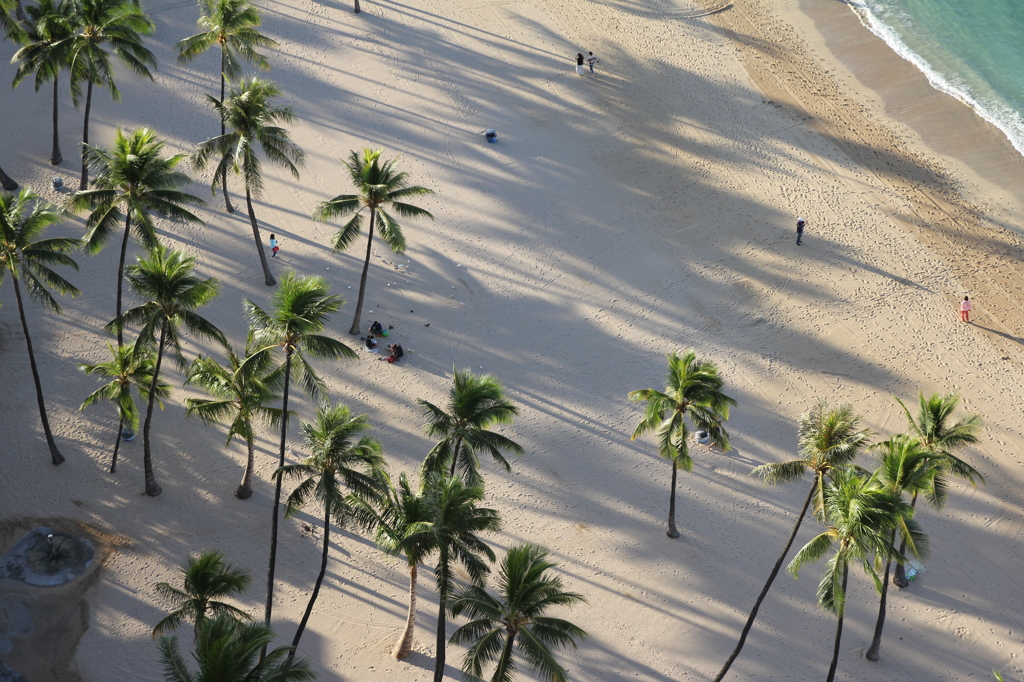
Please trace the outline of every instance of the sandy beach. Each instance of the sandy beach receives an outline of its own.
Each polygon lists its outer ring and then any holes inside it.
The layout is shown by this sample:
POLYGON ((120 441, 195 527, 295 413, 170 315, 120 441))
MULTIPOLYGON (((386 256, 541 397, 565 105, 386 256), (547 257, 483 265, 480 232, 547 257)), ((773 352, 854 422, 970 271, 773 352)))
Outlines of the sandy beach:
MULTIPOLYGON (((408 252, 398 257, 377 241, 370 268, 362 326, 379 319, 408 353, 398 366, 360 352, 360 360, 318 365, 334 399, 368 415, 393 471, 414 473, 430 446, 416 400, 443 401, 454 365, 499 377, 522 414, 503 431, 527 450, 509 475, 484 461, 488 504, 501 512, 505 530, 487 537, 496 552, 526 541, 549 547, 567 587, 590 601, 570 613, 591 635, 577 651, 558 655, 574 680, 706 680, 721 667, 800 509, 806 484, 766 488, 749 470, 795 455, 797 418, 819 400, 852 404, 880 439, 905 429, 895 396, 912 402, 918 392, 955 392, 986 421, 980 444, 962 453, 988 481, 977 489, 953 482, 945 509, 922 508, 917 517, 932 540, 927 572, 902 591, 893 589, 880 662, 865 661, 879 602, 872 582, 858 570, 852 573, 838 680, 988 680, 996 668, 1010 681, 1024 677, 1022 431, 1024 184, 1024 159, 964 105, 921 89, 922 77, 863 28, 839 1, 497 0, 365 0, 357 16, 346 2, 260 0, 265 33, 278 41, 269 72, 299 120, 289 131, 307 156, 300 179, 267 164, 265 195, 255 203, 261 229, 282 242, 273 273, 321 274, 347 302, 329 332, 346 343, 362 264, 362 246, 338 255, 328 246, 337 226, 310 220, 315 204, 352 189, 341 160, 352 149, 379 148, 435 194, 419 201, 437 221, 405 221, 408 252), (670 470, 651 439, 628 439, 642 411, 625 397, 633 389, 664 386, 665 354, 692 347, 717 364, 737 405, 727 426, 735 449, 725 454, 694 449, 695 470, 679 475, 677 541, 664 536, 670 470), (574 56, 592 49, 599 58, 596 75, 576 76, 574 56), (968 294, 975 301, 973 324, 960 324, 957 302, 968 294), (796 216, 808 220, 802 246, 795 245, 796 216)), ((233 497, 246 458, 243 444, 224 448, 224 430, 184 419, 184 400, 200 395, 170 366, 174 395, 154 420, 154 455, 162 496, 144 496, 141 439, 122 446, 117 474, 107 474, 116 418, 108 405, 77 411, 97 383, 76 366, 106 358, 104 325, 113 317, 117 248, 112 244, 68 276, 84 293, 59 316, 37 310, 29 318, 52 423, 66 462, 54 468, 43 440, 12 287, 0 291, 0 540, 33 521, 93 526, 113 548, 86 595, 88 612, 67 636, 82 638, 55 672, 24 637, 3 657, 32 681, 162 680, 152 626, 167 613, 152 585, 173 578, 188 553, 216 547, 256 578, 240 606, 262 614, 276 440, 260 432, 254 496, 244 502, 233 497)), ((357 532, 337 533, 325 584, 299 649, 325 682, 431 680, 437 599, 431 570, 421 570, 415 654, 402 663, 388 656, 406 615, 407 571, 357 532)), ((143 4, 158 28, 147 44, 160 60, 154 83, 119 72, 123 103, 95 94, 90 139, 108 145, 116 127, 151 126, 181 153, 219 132, 206 96, 219 88, 213 51, 184 68, 174 61, 176 42, 195 32, 195 3, 167 0, 143 4)), ((816 605, 820 564, 778 579, 728 680, 821 680, 829 665, 835 619, 816 605)), ((190 170, 207 205, 201 227, 161 224, 161 239, 197 257, 199 274, 218 278, 223 292, 204 312, 238 347, 246 342, 241 300, 269 303, 245 210, 229 215, 209 190, 210 175, 190 170)), ((53 203, 69 196, 49 188, 54 174, 76 187, 82 118, 64 93, 60 112, 63 166, 49 166, 51 99, 26 82, 0 99, 0 166, 53 203)), ((283 643, 291 638, 319 568, 319 544, 299 527, 314 514, 282 522, 274 627, 283 643)), ((13 78, 11 42, 0 44, 0 84, 13 78)), ((51 234, 81 237, 84 220, 72 217, 51 234)), ((449 678, 458 679, 462 649, 448 647, 449 678)), ((216 347, 188 340, 185 354, 220 354, 216 347)), ((297 415, 311 419, 316 405, 298 396, 297 415)), ((798 546, 820 531, 810 519, 797 537, 798 546)), ((291 462, 306 456, 294 427, 291 462)))

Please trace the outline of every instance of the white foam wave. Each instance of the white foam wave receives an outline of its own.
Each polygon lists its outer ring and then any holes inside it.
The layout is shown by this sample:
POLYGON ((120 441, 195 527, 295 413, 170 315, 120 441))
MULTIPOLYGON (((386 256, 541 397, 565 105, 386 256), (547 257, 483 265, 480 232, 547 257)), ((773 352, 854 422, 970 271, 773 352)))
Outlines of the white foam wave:
POLYGON ((900 56, 910 62, 923 73, 934 88, 955 98, 968 105, 980 116, 1003 132, 1012 145, 1020 154, 1024 155, 1024 115, 1006 103, 991 97, 975 96, 961 79, 952 74, 944 74, 938 71, 926 60, 908 46, 895 29, 885 23, 869 5, 850 1, 849 5, 865 27, 881 39, 900 56))

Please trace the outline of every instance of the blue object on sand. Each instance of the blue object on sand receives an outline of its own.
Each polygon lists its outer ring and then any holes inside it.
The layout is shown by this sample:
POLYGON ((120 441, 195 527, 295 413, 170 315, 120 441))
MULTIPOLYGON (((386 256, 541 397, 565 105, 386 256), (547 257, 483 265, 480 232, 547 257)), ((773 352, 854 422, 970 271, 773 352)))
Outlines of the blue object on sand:
POLYGON ((488 143, 492 143, 496 142, 497 138, 497 132, 493 129, 487 129, 484 133, 488 143))

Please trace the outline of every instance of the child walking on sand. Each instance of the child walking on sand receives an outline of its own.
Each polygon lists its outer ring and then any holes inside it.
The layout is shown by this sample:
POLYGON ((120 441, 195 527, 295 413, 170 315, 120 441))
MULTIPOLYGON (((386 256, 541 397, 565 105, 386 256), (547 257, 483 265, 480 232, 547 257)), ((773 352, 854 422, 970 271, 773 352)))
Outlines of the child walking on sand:
POLYGON ((272 258, 276 258, 279 251, 278 241, 276 239, 274 234, 270 234, 269 242, 272 252, 272 258))
POLYGON ((961 317, 961 321, 969 323, 970 322, 969 317, 972 306, 971 302, 966 295, 960 305, 961 317))

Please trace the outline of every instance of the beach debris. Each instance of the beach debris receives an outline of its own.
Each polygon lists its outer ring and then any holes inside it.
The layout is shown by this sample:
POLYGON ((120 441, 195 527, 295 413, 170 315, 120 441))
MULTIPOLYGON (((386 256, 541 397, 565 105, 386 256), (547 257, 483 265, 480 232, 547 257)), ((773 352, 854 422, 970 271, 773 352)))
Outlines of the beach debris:
POLYGON ((427 323, 423 326, 428 327, 430 326, 430 323, 427 323))

